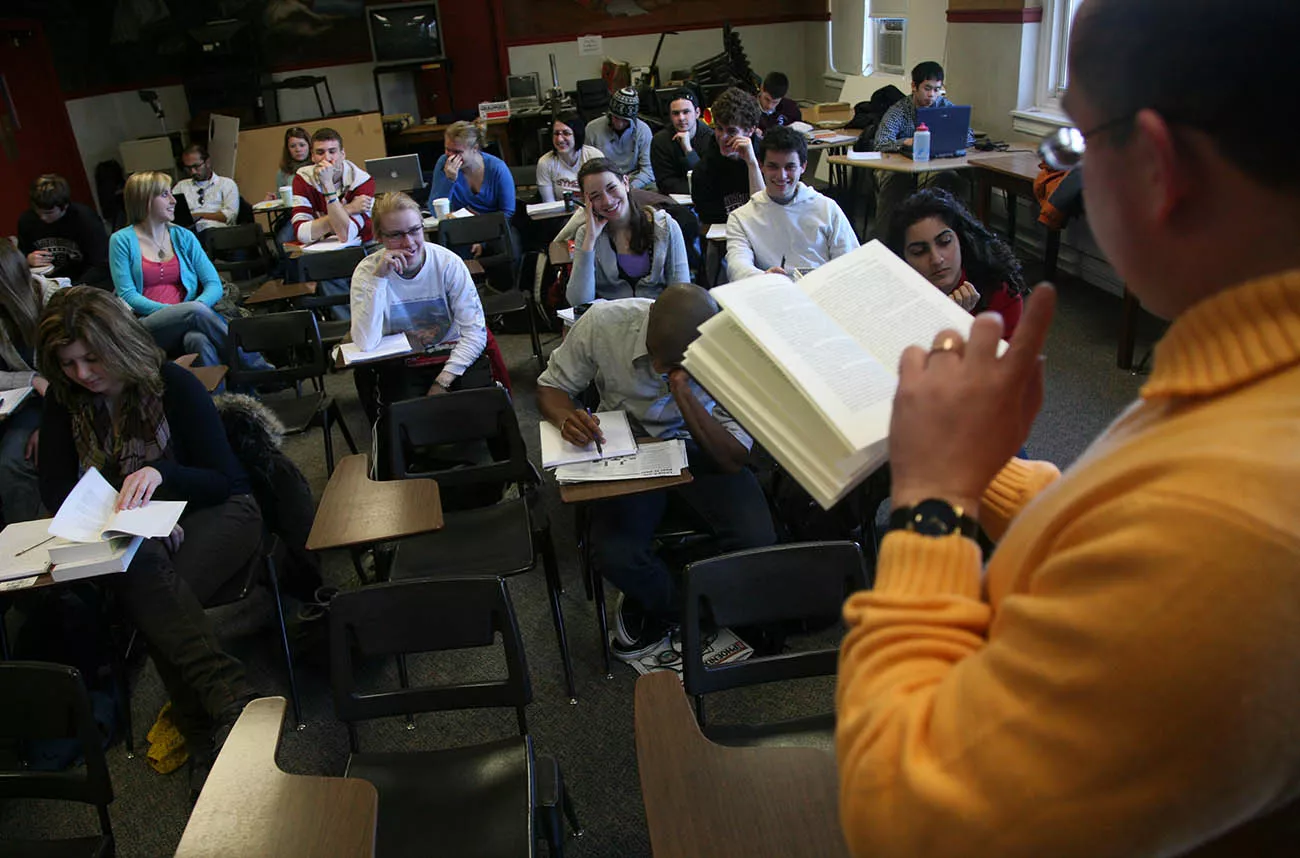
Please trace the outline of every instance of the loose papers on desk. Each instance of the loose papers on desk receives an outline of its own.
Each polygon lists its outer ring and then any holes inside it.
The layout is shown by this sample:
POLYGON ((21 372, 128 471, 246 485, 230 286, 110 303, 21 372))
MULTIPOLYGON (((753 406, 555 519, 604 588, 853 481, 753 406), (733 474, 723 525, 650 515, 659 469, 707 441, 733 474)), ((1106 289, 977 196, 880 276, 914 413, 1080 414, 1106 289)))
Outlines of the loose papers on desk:
POLYGON ((563 439, 559 430, 547 421, 539 422, 543 468, 550 469, 565 465, 601 459, 609 459, 636 454, 637 448, 625 411, 611 411, 595 413, 605 440, 600 451, 593 442, 584 447, 573 444, 563 439))
POLYGON ((362 351, 356 343, 351 342, 343 343, 338 347, 345 365, 349 365, 378 360, 389 357, 404 355, 412 353, 412 348, 405 332, 383 336, 375 348, 368 351, 362 351))
POLYGON ((635 454, 618 458, 608 458, 562 466, 555 469, 556 480, 562 484, 678 476, 688 463, 684 441, 677 439, 668 441, 638 445, 635 454))

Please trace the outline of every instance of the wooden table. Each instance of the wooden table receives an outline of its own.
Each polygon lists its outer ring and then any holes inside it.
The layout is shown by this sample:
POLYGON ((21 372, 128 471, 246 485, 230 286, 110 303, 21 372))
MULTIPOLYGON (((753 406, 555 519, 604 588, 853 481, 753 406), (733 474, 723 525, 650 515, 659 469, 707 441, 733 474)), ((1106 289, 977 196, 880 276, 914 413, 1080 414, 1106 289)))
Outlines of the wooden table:
POLYGON ((438 485, 433 479, 374 481, 368 477, 369 464, 367 454, 354 454, 339 461, 326 487, 306 544, 307 549, 320 550, 367 545, 416 535, 441 529, 444 525, 438 485))
POLYGON ((694 480, 688 468, 683 468, 679 475, 673 476, 563 484, 559 485, 561 502, 566 503, 581 503, 653 491, 690 483, 694 480))
POLYGON ((284 697, 254 699, 244 710, 222 748, 184 830, 175 858, 364 858, 374 857, 378 804, 377 790, 370 782, 359 779, 293 775, 281 771, 275 762, 286 706, 284 697))
POLYGON ((968 169, 972 166, 968 157, 938 158, 927 161, 916 161, 904 155, 892 152, 883 154, 880 159, 859 160, 837 155, 828 158, 828 163, 846 167, 915 174, 935 171, 968 169))
POLYGON ((274 216, 280 212, 292 210, 293 206, 284 204, 280 199, 256 204, 252 208, 254 214, 263 214, 267 216, 267 224, 268 232, 274 229, 274 216))
POLYGON ((833 858, 849 855, 838 820, 838 777, 834 756, 815 748, 779 747, 745 748, 720 746, 708 740, 701 732, 676 673, 664 671, 639 677, 635 690, 635 734, 639 774, 654 858, 743 858, 802 856, 833 858))
POLYGON ((244 305, 252 305, 269 303, 277 301, 285 301, 316 294, 317 290, 317 281, 309 281, 286 283, 281 279, 273 279, 265 282, 243 300, 244 305))
MULTIPOLYGON (((1033 184, 1040 171, 1040 160, 1038 154, 1029 150, 997 153, 983 153, 969 156, 968 161, 975 169, 974 176, 976 183, 976 214, 983 223, 988 224, 993 188, 1001 189, 1012 198, 1022 196, 1034 201, 1033 184)), ((1060 231, 1048 229, 1045 242, 1045 276, 1049 279, 1055 278, 1060 246, 1060 231)), ((1014 248, 1016 225, 1016 206, 1010 200, 1007 208, 1009 241, 1014 248)))

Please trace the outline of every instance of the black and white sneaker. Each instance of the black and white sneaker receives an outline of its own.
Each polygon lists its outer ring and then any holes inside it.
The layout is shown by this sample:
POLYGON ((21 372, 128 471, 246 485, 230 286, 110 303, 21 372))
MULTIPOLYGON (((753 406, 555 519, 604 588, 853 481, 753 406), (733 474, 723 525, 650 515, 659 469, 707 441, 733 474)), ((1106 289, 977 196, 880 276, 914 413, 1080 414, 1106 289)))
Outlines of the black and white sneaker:
POLYGON ((628 599, 621 591, 616 598, 613 614, 613 635, 614 641, 626 647, 632 646, 635 641, 639 640, 641 630, 646 620, 646 614, 637 602, 628 599))
POLYGON ((634 600, 627 598, 620 592, 615 603, 611 653, 621 661, 632 661, 652 651, 662 644, 671 631, 671 625, 650 615, 634 600))
POLYGON ((662 621, 649 619, 641 628, 641 636, 631 642, 626 644, 616 638, 610 642, 610 650, 613 657, 622 662, 633 662, 661 648, 667 643, 674 626, 662 621))

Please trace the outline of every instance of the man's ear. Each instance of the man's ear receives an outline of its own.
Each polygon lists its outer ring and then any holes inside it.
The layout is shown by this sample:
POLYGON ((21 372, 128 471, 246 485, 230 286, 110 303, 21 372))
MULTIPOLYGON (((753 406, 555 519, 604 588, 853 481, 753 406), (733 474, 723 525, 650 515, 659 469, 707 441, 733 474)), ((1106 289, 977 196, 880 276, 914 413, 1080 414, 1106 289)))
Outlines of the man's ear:
POLYGON ((1156 222, 1167 224, 1175 216, 1192 191, 1191 180, 1194 173, 1189 162, 1189 154, 1176 138, 1172 126, 1155 110, 1143 109, 1134 118, 1133 163, 1141 164, 1139 175, 1143 188, 1144 204, 1156 222))

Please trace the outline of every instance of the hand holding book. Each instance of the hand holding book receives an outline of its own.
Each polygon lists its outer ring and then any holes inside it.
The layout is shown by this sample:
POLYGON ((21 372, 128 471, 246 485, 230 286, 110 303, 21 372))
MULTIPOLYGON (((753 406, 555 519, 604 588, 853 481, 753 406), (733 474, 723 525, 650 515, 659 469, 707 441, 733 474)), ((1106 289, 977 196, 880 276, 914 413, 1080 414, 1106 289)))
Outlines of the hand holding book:
POLYGON ((1027 301, 1025 314, 1003 356, 997 354, 1004 323, 995 312, 976 317, 967 340, 953 329, 938 333, 930 350, 915 346, 905 349, 901 360, 889 434, 893 508, 909 506, 930 498, 942 499, 975 517, 980 497, 997 473, 1024 443, 1043 400, 1043 368, 1042 351, 1055 307, 1055 289, 1041 284, 1027 301))

